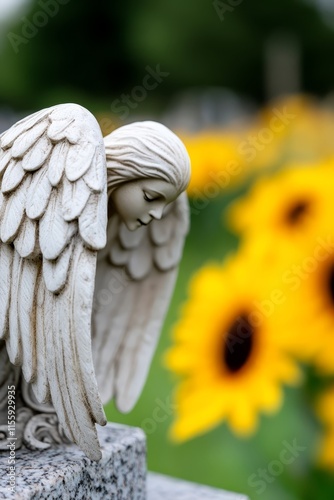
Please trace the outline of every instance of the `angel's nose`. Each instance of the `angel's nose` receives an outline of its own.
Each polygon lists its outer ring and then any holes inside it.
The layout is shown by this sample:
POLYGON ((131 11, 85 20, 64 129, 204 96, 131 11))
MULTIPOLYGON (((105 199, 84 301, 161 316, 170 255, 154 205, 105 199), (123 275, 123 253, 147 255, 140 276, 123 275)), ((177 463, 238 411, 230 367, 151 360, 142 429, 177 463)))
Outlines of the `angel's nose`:
POLYGON ((152 218, 160 220, 162 216, 164 208, 164 206, 162 205, 160 205, 154 208, 155 209, 150 210, 149 214, 152 218))

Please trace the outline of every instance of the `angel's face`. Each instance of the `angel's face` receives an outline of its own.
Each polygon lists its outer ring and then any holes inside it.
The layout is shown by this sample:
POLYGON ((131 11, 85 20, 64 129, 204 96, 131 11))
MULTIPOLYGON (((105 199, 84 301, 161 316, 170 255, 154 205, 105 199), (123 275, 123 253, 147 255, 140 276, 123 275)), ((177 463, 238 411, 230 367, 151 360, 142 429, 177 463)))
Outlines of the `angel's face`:
POLYGON ((111 196, 113 200, 116 210, 129 230, 133 231, 142 226, 148 225, 154 219, 160 219, 166 206, 177 198, 179 194, 173 185, 165 181, 154 179, 145 179, 126 183, 122 185, 113 192, 111 196))

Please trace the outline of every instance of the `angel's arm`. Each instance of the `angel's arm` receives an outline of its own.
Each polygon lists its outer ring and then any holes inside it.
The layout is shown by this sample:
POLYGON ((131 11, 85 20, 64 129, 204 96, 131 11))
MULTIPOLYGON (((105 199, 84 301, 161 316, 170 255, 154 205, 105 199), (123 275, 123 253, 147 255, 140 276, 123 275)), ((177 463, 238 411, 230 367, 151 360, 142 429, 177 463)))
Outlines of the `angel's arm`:
POLYGON ((184 192, 171 206, 163 218, 152 222, 148 227, 141 228, 134 232, 130 232, 115 214, 108 222, 108 245, 101 253, 98 262, 96 283, 93 346, 94 362, 102 399, 105 404, 114 396, 118 408, 124 412, 129 411, 135 404, 143 388, 168 308, 177 277, 178 269, 189 224, 189 216, 187 196, 184 192))

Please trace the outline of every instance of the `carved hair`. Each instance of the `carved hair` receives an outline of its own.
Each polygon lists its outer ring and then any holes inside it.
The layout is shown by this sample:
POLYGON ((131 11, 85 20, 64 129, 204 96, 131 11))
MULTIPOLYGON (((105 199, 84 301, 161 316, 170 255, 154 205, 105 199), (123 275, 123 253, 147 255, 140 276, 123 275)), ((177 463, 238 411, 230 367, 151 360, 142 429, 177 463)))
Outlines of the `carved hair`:
POLYGON ((106 152, 108 175, 108 192, 111 192, 123 183, 146 178, 163 180, 173 184, 179 193, 183 192, 187 187, 190 179, 190 160, 184 144, 173 132, 163 125, 153 121, 143 121, 123 126, 115 130, 104 139, 106 152))

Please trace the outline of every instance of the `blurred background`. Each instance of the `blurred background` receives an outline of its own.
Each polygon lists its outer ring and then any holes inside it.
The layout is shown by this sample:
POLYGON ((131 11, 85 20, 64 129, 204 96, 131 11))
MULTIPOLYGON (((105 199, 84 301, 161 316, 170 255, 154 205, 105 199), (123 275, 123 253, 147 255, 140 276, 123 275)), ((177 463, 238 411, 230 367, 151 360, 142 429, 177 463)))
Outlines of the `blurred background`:
POLYGON ((107 408, 108 419, 144 428, 148 439, 148 469, 249 495, 251 499, 286 500, 334 499, 334 227, 332 220, 334 179, 334 4, 329 0, 237 0, 191 1, 163 0, 81 2, 74 0, 0 0, 0 133, 29 113, 60 103, 75 102, 87 107, 97 118, 104 134, 126 123, 149 118, 159 120, 178 132, 187 146, 192 162, 192 179, 189 189, 192 222, 175 292, 145 389, 135 409, 124 417, 111 404, 107 408))

